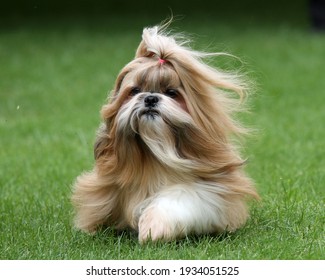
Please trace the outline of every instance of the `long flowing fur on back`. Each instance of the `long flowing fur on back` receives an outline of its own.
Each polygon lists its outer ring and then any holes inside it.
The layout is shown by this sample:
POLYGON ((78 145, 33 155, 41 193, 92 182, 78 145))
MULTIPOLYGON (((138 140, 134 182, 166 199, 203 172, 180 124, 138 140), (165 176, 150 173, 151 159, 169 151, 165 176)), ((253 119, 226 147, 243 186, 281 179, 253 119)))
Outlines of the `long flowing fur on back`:
POLYGON ((245 201, 247 197, 259 198, 252 183, 242 169, 244 162, 232 140, 236 136, 244 135, 248 132, 233 117, 235 112, 241 110, 241 103, 248 88, 238 75, 220 71, 205 64, 203 59, 214 55, 191 50, 185 41, 167 33, 164 27, 144 28, 141 42, 137 50, 135 59, 125 66, 118 76, 108 103, 102 109, 103 124, 99 127, 95 148, 96 163, 93 170, 78 177, 74 185, 73 202, 76 209, 75 223, 78 228, 92 233, 102 226, 113 226, 119 229, 129 227, 138 231, 140 242, 161 239, 167 241, 183 237, 192 233, 198 234, 225 231, 234 231, 245 223, 248 213, 245 201), (144 114, 146 98, 152 94, 159 100, 154 113, 144 114), (177 89, 178 97, 174 99, 162 93, 171 86, 177 89), (130 94, 136 84, 142 90, 134 96, 130 94))

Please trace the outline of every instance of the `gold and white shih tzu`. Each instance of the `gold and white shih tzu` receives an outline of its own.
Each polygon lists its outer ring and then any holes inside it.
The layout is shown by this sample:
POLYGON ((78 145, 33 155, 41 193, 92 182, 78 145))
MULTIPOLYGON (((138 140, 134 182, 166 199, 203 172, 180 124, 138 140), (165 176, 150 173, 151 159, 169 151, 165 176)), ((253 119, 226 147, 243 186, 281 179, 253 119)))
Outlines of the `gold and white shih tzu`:
POLYGON ((234 137, 243 135, 247 132, 232 116, 240 110, 247 87, 237 74, 221 71, 205 64, 202 59, 218 54, 205 53, 192 50, 182 37, 168 34, 165 27, 158 26, 151 28, 145 28, 134 59, 121 70, 107 104, 102 107, 101 113, 103 122, 99 129, 94 149, 95 163, 93 170, 78 177, 74 186, 72 200, 76 210, 75 227, 88 232, 93 233, 101 227, 111 226, 117 229, 131 228, 137 231, 140 244, 152 240, 170 241, 190 235, 234 231, 246 222, 248 215, 246 199, 250 197, 259 198, 252 183, 242 170, 244 162, 234 144, 234 137))

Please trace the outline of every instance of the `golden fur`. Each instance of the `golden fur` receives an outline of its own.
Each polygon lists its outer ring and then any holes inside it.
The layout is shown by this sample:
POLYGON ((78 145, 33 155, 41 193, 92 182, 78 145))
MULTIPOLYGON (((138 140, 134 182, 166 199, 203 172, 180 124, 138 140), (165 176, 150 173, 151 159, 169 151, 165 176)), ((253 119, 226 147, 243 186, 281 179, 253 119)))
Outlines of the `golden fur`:
POLYGON ((73 201, 76 211, 75 225, 86 232, 95 232, 99 226, 113 226, 119 229, 130 227, 138 231, 140 242, 160 240, 167 241, 183 237, 191 233, 198 234, 235 230, 244 224, 248 216, 245 201, 247 197, 259 198, 251 181, 242 170, 243 161, 232 140, 233 136, 245 134, 246 130, 233 119, 233 113, 238 111, 247 86, 234 74, 225 73, 209 66, 202 61, 205 57, 213 55, 192 50, 186 46, 186 42, 166 33, 163 27, 144 28, 141 42, 137 50, 135 59, 125 66, 118 76, 108 104, 104 105, 101 112, 104 123, 99 128, 94 150, 96 162, 93 170, 78 177, 74 185, 73 201))

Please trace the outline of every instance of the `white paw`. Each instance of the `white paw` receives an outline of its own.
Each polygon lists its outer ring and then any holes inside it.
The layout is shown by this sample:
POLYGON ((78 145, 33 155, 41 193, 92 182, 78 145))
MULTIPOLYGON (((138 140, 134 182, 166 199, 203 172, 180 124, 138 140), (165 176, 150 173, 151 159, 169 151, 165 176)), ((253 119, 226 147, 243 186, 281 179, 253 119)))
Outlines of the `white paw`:
POLYGON ((160 240, 165 241, 169 241, 173 239, 177 235, 175 231, 175 227, 171 223, 171 222, 166 219, 159 210, 153 207, 149 207, 144 211, 139 220, 138 228, 139 232, 139 243, 143 243, 150 240, 154 242, 160 240))

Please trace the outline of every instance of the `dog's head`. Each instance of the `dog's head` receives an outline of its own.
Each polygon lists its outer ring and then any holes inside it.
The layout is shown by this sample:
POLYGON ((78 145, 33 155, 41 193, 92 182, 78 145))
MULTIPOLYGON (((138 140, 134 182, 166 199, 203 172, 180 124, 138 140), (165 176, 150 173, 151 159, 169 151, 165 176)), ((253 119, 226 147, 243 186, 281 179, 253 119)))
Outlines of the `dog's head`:
POLYGON ((232 112, 238 110, 239 98, 234 98, 233 93, 242 97, 246 87, 235 75, 219 71, 209 66, 202 61, 204 57, 214 55, 194 51, 187 47, 185 41, 166 34, 163 28, 155 27, 144 29, 141 43, 137 50, 135 59, 125 66, 120 73, 117 79, 109 101, 102 109, 102 115, 105 123, 100 132, 95 148, 95 155, 98 160, 107 160, 109 156, 116 158, 115 168, 122 168, 123 162, 132 161, 137 162, 146 155, 150 154, 153 158, 162 164, 178 170, 186 171, 200 170, 201 173, 221 171, 241 163, 241 159, 237 155, 229 139, 231 134, 239 134, 244 131, 232 117, 232 112))

